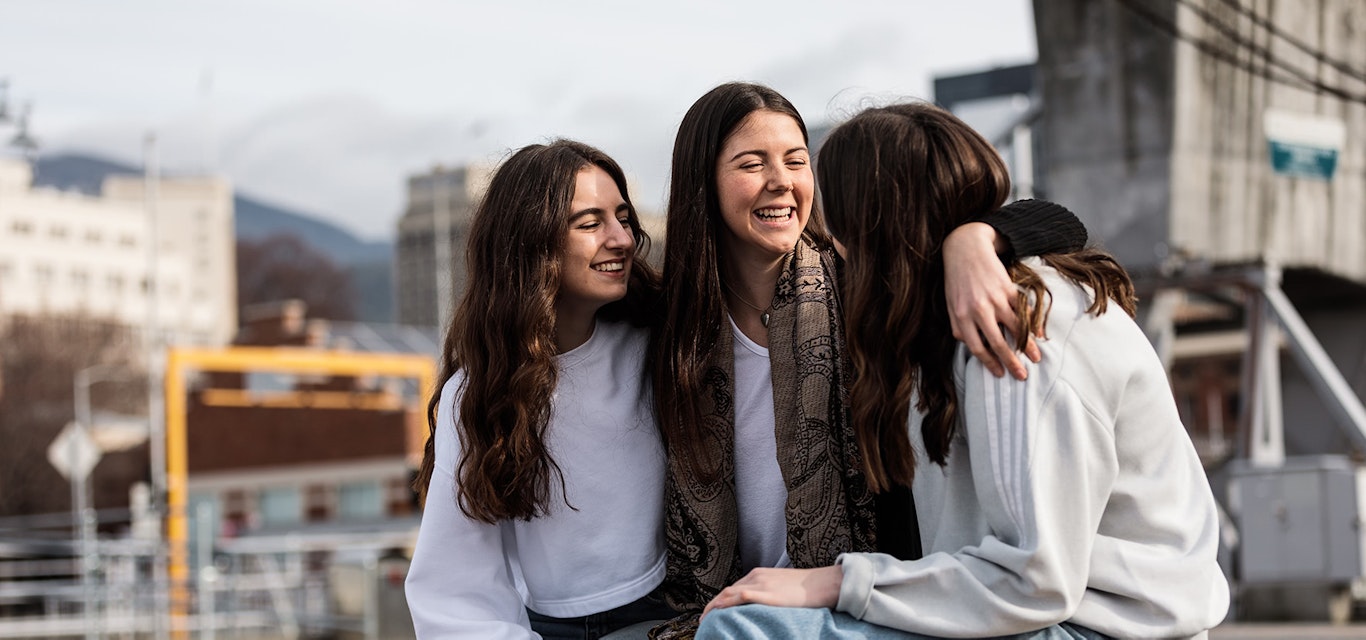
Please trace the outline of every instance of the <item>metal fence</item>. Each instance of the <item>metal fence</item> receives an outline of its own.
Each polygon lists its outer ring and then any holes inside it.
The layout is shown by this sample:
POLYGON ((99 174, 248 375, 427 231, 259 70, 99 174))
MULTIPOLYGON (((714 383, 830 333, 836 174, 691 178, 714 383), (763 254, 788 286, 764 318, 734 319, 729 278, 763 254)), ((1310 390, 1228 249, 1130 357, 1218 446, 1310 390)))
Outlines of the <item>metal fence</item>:
POLYGON ((192 547, 190 581, 173 585, 155 571, 157 554, 166 552, 160 540, 137 539, 126 534, 127 511, 114 510, 87 514, 101 522, 101 531, 83 558, 79 536, 73 536, 70 514, 0 519, 0 638, 47 638, 66 637, 105 638, 286 638, 413 638, 402 588, 408 565, 405 550, 411 547, 416 530, 391 523, 365 531, 332 532, 298 531, 227 539, 202 536, 192 547))

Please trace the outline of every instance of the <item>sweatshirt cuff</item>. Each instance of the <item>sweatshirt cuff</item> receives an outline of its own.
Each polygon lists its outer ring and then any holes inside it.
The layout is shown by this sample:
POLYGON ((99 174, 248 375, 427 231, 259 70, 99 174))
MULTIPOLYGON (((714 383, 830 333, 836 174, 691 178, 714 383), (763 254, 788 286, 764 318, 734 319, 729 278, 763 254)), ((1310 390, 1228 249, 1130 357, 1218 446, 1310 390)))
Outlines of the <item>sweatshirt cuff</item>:
POLYGON ((1085 227, 1072 211, 1061 205, 1046 200, 1026 199, 1008 204, 997 210, 981 216, 975 220, 990 225, 1009 242, 1009 248, 1001 257, 1003 261, 1009 263, 1019 257, 1076 251, 1085 247, 1089 238, 1085 227))
POLYGON ((857 619, 862 620, 869 606, 873 591, 874 575, 873 565, 869 558, 861 554, 845 553, 837 557, 835 564, 842 567, 843 575, 836 610, 846 613, 857 619))

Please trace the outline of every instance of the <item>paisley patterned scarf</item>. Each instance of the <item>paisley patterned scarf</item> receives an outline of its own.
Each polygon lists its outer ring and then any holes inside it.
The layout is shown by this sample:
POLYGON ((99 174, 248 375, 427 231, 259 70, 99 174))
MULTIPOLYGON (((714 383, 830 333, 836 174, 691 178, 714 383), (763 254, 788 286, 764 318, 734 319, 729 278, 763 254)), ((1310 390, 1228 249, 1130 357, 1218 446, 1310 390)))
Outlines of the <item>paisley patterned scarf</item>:
MULTIPOLYGON (((838 291, 836 260, 804 239, 786 256, 773 301, 769 337, 778 461, 788 492, 786 505, 787 551, 794 568, 830 566, 841 552, 876 550, 876 519, 873 496, 866 487, 861 459, 845 406, 848 370, 838 291)), ((703 482, 684 461, 670 454, 666 487, 668 563, 665 593, 670 605, 686 613, 653 630, 650 637, 662 640, 693 637, 701 608, 722 589, 742 577, 738 543, 738 517, 734 483, 735 435, 732 333, 727 326, 714 348, 699 401, 708 456, 719 462, 721 472, 716 482, 703 482)))

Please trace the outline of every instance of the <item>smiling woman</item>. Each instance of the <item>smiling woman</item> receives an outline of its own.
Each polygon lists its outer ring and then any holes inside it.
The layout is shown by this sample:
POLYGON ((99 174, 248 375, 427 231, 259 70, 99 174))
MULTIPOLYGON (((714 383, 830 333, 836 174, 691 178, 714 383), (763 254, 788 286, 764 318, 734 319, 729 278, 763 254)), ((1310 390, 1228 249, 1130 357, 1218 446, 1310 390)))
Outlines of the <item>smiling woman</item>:
POLYGON ((592 331, 594 316, 598 308, 625 297, 635 249, 633 212, 614 179, 598 166, 588 166, 578 171, 560 265, 560 284, 555 303, 557 323, 557 346, 562 353, 578 346, 587 340, 592 331))
POLYGON ((1051 253, 1010 266, 1011 277, 1037 305, 1022 307, 1013 324, 1022 335, 1047 327, 1044 356, 1025 380, 997 379, 952 338, 946 312, 912 299, 943 291, 943 271, 935 266, 935 250, 957 225, 1000 206, 1010 187, 1005 165, 986 139, 948 112, 931 104, 911 103, 866 110, 831 132, 820 155, 820 177, 832 230, 846 246, 849 347, 857 377, 850 397, 870 411, 853 426, 861 443, 883 443, 863 460, 867 477, 910 483, 915 500, 923 557, 900 559, 877 553, 842 553, 830 567, 757 569, 712 599, 697 639, 718 640, 778 638, 913 640, 1008 637, 1018 640, 1204 637, 1228 612, 1229 588, 1217 560, 1220 516, 1203 469, 1178 414, 1164 368, 1133 318, 1136 302, 1130 278, 1111 256, 1095 249, 1051 253), (909 339, 888 338, 882 320, 918 329, 909 339))
MULTIPOLYGON (((727 140, 718 157, 717 178, 721 218, 727 230, 721 235, 726 256, 737 262, 769 263, 787 253, 797 244, 810 216, 814 185, 805 133, 790 116, 773 111, 761 110, 749 114, 727 140)), ((742 267, 733 264, 732 271, 742 267)))
POLYGON ((662 512, 663 453, 653 418, 645 356, 659 279, 637 252, 648 246, 617 163, 596 149, 569 140, 519 149, 496 172, 474 218, 466 256, 470 283, 448 330, 443 359, 443 386, 429 402, 429 438, 416 488, 425 493, 425 510, 405 590, 419 638, 558 638, 590 640, 627 625, 671 614, 650 594, 663 581, 662 512))
MULTIPOLYGON (((845 551, 887 551, 903 556, 915 554, 907 487, 869 482, 861 462, 865 454, 850 425, 849 386, 840 273, 842 266, 814 201, 815 185, 805 124, 792 103, 769 87, 748 83, 728 83, 706 93, 686 112, 675 139, 667 220, 668 245, 664 265, 665 317, 654 343, 655 402, 668 453, 666 492, 669 602, 685 614, 657 630, 657 638, 690 637, 703 606, 721 590, 755 567, 824 567, 845 551)), ((1015 290, 989 238, 970 235, 965 246, 947 242, 935 256, 949 275, 968 274, 966 291, 991 293, 990 313, 965 321, 964 341, 990 342, 1003 363, 984 349, 979 353, 1001 372, 1024 373, 997 325, 997 318, 1013 317, 1015 290)), ((1061 221, 1035 217, 1022 226, 1047 238, 1044 249, 1084 244, 1085 231, 1069 212, 1061 221), (1079 234, 1048 233, 1055 229, 1081 230, 1079 234)), ((921 296, 919 304, 952 308, 944 297, 921 296)), ((889 335, 914 332, 914 326, 883 326, 889 335)), ((1039 248, 1015 247, 1027 256, 1039 248)))

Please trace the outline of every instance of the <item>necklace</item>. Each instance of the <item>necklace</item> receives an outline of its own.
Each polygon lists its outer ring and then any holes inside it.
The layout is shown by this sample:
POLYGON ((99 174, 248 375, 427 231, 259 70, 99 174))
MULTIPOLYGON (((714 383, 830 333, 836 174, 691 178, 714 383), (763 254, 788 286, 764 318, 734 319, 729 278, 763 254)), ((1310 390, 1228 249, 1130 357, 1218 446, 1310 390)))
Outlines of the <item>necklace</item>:
POLYGON ((750 302, 733 289, 724 280, 720 280, 723 287, 733 295, 740 301, 760 313, 760 320, 762 325, 767 329, 771 316, 772 303, 767 308, 762 308, 750 302))

